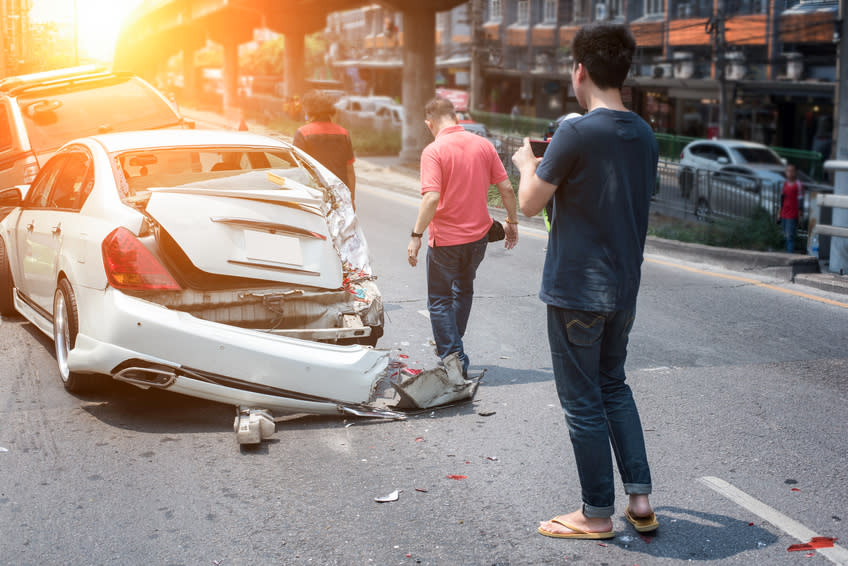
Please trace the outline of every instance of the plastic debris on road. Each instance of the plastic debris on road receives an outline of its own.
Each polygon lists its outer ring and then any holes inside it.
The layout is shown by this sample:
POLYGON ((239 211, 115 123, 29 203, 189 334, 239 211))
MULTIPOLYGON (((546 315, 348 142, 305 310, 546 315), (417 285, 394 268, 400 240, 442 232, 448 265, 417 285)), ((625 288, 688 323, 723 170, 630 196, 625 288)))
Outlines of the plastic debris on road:
POLYGON ((462 480, 467 479, 467 475, 450 474, 446 476, 447 479, 458 480, 462 480))
POLYGON ((394 491, 384 496, 375 498, 375 502, 381 503, 397 501, 399 498, 399 490, 394 490, 394 491))
POLYGON ((805 543, 794 544, 788 547, 787 551, 806 551, 824 548, 832 548, 837 538, 831 537, 818 536, 812 538, 809 542, 805 543))

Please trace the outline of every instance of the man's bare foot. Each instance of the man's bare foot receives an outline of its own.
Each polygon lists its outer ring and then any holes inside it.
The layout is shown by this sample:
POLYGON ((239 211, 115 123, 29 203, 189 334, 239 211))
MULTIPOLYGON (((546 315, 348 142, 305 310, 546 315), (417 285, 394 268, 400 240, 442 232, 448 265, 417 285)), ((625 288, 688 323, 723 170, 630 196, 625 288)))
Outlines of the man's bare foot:
POLYGON ((647 517, 654 513, 650 504, 648 495, 640 494, 631 494, 629 497, 629 507, 631 515, 635 517, 647 517))
MULTIPOLYGON (((612 531, 612 522, 611 518, 591 518, 584 515, 581 509, 565 515, 561 515, 555 518, 572 525, 588 533, 602 533, 612 531)), ((546 531, 557 534, 568 534, 574 532, 560 524, 550 521, 542 521, 539 526, 546 531)))

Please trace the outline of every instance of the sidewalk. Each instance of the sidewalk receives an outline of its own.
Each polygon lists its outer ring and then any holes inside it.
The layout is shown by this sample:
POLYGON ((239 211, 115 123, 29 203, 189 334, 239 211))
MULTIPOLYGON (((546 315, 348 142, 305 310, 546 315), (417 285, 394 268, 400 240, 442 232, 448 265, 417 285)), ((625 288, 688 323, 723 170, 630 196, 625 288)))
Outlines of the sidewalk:
MULTIPOLYGON (((797 254, 789 254, 778 252, 760 252, 708 246, 681 242, 648 236, 645 249, 646 253, 656 254, 686 261, 708 264, 735 271, 759 273, 801 285, 841 294, 848 295, 848 276, 831 273, 819 273, 819 264, 815 257, 797 254)), ((416 196, 420 194, 419 173, 413 164, 403 164, 395 157, 376 157, 372 158, 357 158, 355 165, 357 179, 370 185, 416 196)), ((236 129, 238 124, 231 124, 221 115, 213 112, 191 109, 181 109, 182 113, 188 118, 196 121, 198 129, 209 127, 236 129)), ((290 141, 288 137, 249 119, 247 125, 250 132, 290 141)), ((544 222, 541 217, 527 218, 521 217, 521 224, 544 230, 544 222)), ((504 209, 489 207, 493 218, 503 221, 506 216, 504 209)))

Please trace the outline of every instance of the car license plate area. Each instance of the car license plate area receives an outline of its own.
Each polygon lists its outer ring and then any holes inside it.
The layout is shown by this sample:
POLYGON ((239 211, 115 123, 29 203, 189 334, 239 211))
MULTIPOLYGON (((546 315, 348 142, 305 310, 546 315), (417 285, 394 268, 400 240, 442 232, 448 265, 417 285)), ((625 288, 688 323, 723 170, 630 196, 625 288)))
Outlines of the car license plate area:
POLYGON ((257 261, 287 265, 303 266, 303 254, 300 239, 295 237, 251 230, 244 230, 244 249, 246 260, 257 261))

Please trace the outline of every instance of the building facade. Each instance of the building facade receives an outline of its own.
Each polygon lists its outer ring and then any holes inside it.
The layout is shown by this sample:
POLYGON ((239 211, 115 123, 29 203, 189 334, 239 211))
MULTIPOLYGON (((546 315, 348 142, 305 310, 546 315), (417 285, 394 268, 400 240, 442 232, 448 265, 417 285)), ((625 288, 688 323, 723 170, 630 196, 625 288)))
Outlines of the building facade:
POLYGON ((16 75, 27 71, 31 35, 29 14, 31 6, 31 0, 0 0, 0 78, 16 75))
MULTIPOLYGON (((479 60, 484 83, 478 109, 508 114, 516 105, 524 115, 552 118, 579 109, 570 89, 570 42, 581 25, 595 20, 628 23, 637 41, 637 54, 623 93, 626 104, 650 122, 655 131, 695 137, 716 137, 724 120, 725 136, 830 154, 838 42, 838 2, 831 0, 518 0, 474 0, 437 16, 437 81, 443 87, 468 88, 472 51, 479 60)), ((327 31, 334 34, 338 48, 334 66, 362 91, 399 96, 403 17, 378 5, 331 15, 327 31)))

